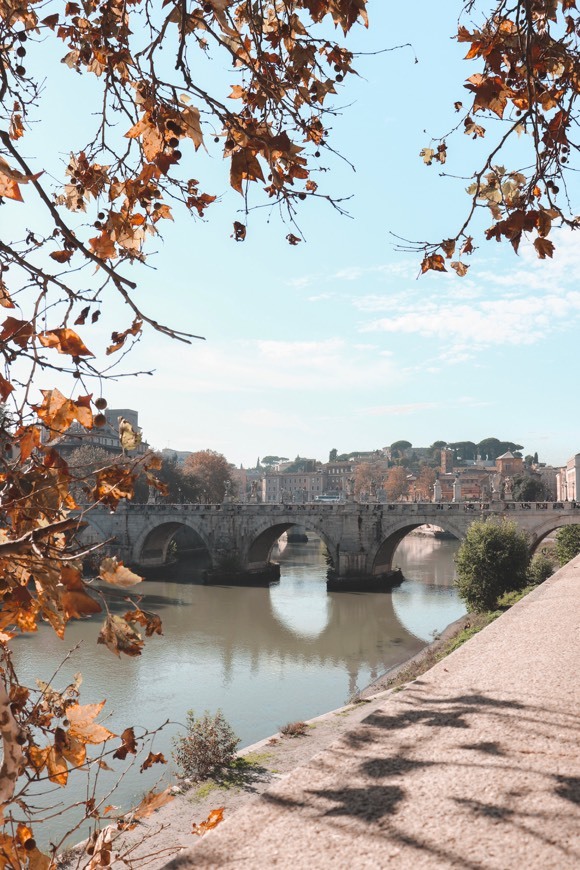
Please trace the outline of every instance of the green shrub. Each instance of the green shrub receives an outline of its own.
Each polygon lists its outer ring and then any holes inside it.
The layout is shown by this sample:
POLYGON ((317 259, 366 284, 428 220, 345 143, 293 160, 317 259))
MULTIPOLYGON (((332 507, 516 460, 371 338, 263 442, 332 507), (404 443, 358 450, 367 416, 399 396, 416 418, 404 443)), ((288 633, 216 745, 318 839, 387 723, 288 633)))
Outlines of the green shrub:
POLYGON ((196 718, 193 710, 188 710, 187 715, 187 733, 173 738, 174 749, 172 755, 183 776, 198 780, 204 779, 216 774, 233 762, 237 747, 240 741, 219 709, 213 716, 207 710, 202 717, 196 718))
POLYGON ((556 554, 560 565, 564 565, 580 553, 580 525, 575 524, 559 529, 556 535, 556 554))
POLYGON ((529 582, 535 585, 541 584, 553 574, 555 570, 555 565, 552 559, 541 553, 536 553, 531 560, 528 570, 528 578, 529 582))
POLYGON ((507 592, 523 589, 528 584, 527 571, 530 560, 527 536, 519 530, 514 522, 491 518, 472 523, 455 557, 457 572, 456 585, 462 598, 471 611, 480 612, 494 609, 500 596, 507 592))

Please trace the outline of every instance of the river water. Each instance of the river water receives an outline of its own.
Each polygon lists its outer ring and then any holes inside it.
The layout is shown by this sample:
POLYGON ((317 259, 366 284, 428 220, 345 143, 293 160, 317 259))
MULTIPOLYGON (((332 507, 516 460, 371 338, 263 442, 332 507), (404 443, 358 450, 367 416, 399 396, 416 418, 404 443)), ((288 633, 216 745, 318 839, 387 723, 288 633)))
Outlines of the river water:
MULTIPOLYGON (((281 563, 281 581, 267 589, 203 585, 193 571, 187 581, 145 581, 137 590, 144 595, 141 607, 161 614, 165 636, 148 639, 141 657, 116 659, 103 645, 95 645, 100 623, 97 619, 72 622, 61 642, 47 626, 15 643, 14 661, 23 684, 33 685, 36 677, 49 681, 69 650, 80 644, 58 673, 53 685, 62 689, 77 671, 83 672, 82 704, 106 700, 104 725, 117 734, 130 724, 137 732, 171 721, 155 738, 154 751, 171 758, 171 738, 180 731, 187 709, 216 711, 220 707, 244 746, 270 735, 290 721, 304 720, 345 704, 354 693, 385 672, 416 653, 439 632, 466 612, 453 587, 453 555, 459 542, 410 535, 400 544, 393 563, 401 568, 406 580, 391 593, 326 593, 324 547, 317 538, 305 544, 291 544, 272 556, 281 563)), ((157 781, 160 767, 139 775, 137 764, 125 777, 109 803, 127 806, 157 781)), ((86 798, 86 777, 76 772, 66 790, 67 801, 86 798)), ((117 762, 117 773, 99 772, 99 793, 112 786, 123 766, 117 762)), ((51 840, 67 828, 66 818, 51 821, 51 840)), ((119 594, 111 607, 125 613, 127 605, 119 594)), ((51 785, 50 801, 63 798, 65 793, 51 785)))

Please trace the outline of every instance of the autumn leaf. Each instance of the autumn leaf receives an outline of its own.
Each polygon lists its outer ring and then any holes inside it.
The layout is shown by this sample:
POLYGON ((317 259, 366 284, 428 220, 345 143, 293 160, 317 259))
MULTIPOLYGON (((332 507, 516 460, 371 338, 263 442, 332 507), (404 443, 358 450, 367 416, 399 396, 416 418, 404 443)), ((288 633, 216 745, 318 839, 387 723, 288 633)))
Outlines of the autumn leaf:
POLYGON ((142 320, 136 318, 130 327, 122 332, 112 332, 111 339, 113 344, 108 347, 105 354, 109 355, 119 350, 125 343, 126 339, 130 336, 136 336, 141 333, 143 324, 142 320))
POLYGON ((7 316, 2 325, 2 330, 0 333, 0 342, 12 341, 24 350, 35 333, 31 321, 22 320, 11 316, 7 316))
POLYGON ((102 743, 116 735, 103 726, 94 721, 104 707, 105 701, 95 704, 83 705, 75 704, 67 708, 67 718, 69 721, 69 733, 71 737, 83 743, 96 744, 102 743))
POLYGON ((57 751, 54 747, 50 747, 47 756, 46 765, 50 781, 64 787, 68 779, 68 766, 65 759, 57 751))
POLYGON ((456 243, 454 239, 448 239, 441 242, 441 247, 445 254, 446 258, 451 258, 454 254, 456 243))
POLYGON ((203 142, 203 137, 200 125, 200 114, 198 109, 194 107, 187 107, 181 114, 181 121, 185 129, 185 135, 192 139, 196 152, 203 142))
POLYGON ((144 644, 140 634, 132 628, 126 621, 115 615, 109 615, 102 627, 98 637, 97 643, 104 644, 119 657, 121 653, 131 656, 136 656, 141 655, 141 651, 144 644))
POLYGON ((92 500, 96 502, 101 502, 108 505, 114 509, 120 500, 125 498, 130 499, 133 497, 133 488, 136 476, 122 466, 116 465, 102 469, 95 474, 95 484, 91 491, 92 500))
POLYGON ((236 220, 233 224, 234 233, 232 237, 238 242, 243 242, 246 237, 246 226, 240 222, 236 220))
POLYGON ((121 760, 125 759, 129 753, 135 755, 137 754, 138 748, 135 737, 134 730, 132 727, 128 727, 121 733, 121 746, 116 749, 113 755, 113 758, 121 760))
POLYGON ((424 258, 421 264, 421 272, 423 274, 430 270, 440 271, 443 272, 447 271, 444 264, 444 257, 438 254, 432 254, 424 258))
POLYGON ((136 610, 125 613, 124 618, 126 622, 137 622, 145 628, 145 633, 148 638, 154 634, 163 635, 161 618, 157 614, 142 610, 143 609, 134 609, 136 610))
POLYGON ((193 823, 192 834, 202 836, 210 830, 214 828, 223 821, 223 818, 225 807, 222 807, 211 810, 206 820, 198 824, 193 823))
POLYGON ((6 380, 0 372, 0 399, 5 402, 10 394, 14 389, 13 385, 6 380))
POLYGON ((151 791, 147 793, 141 802, 134 810, 132 814, 135 819, 141 819, 146 818, 154 812, 174 799, 174 795, 171 792, 170 786, 164 790, 160 792, 151 791))
POLYGON ((121 446, 124 451, 131 451, 136 449, 141 442, 142 438, 141 434, 135 430, 131 424, 125 418, 119 418, 119 439, 121 446))
POLYGON ((454 269, 458 276, 463 277, 468 272, 469 266, 465 264, 460 261, 452 261, 450 265, 452 269, 454 269))
POLYGON ((22 202, 23 198, 19 188, 19 184, 26 183, 38 179, 42 174, 42 172, 34 174, 25 174, 10 167, 8 163, 0 155, 0 197, 2 197, 22 202))
POLYGON ((14 308, 15 306, 11 298, 7 288, 4 282, 0 279, 0 306, 7 308, 14 308))
POLYGON ((84 344, 79 335, 70 328, 61 328, 39 334, 38 339, 43 346, 56 349, 60 354, 67 354, 73 357, 90 356, 95 356, 84 344))
POLYGON ((51 252, 49 256, 54 260, 59 263, 63 264, 69 262, 74 252, 73 250, 56 250, 58 251, 51 252))
POLYGON ((552 258, 555 248, 554 244, 548 239, 541 237, 539 237, 534 240, 534 246, 540 259, 544 259, 547 257, 552 258))
POLYGON ((256 156, 248 149, 241 149, 233 154, 231 159, 230 182, 231 186, 241 194, 243 194, 242 182, 245 180, 251 181, 264 180, 262 170, 256 156))
POLYGON ((66 398, 57 388, 50 390, 41 390, 43 397, 43 403, 39 406, 32 406, 40 418, 53 434, 65 432, 75 420, 88 429, 92 428, 93 422, 93 416, 90 407, 91 396, 81 396, 75 401, 66 398))
POLYGON ((89 239, 89 245, 96 256, 102 259, 113 259, 117 257, 118 253, 113 240, 108 232, 103 231, 100 235, 89 239))
POLYGON ((107 557, 101 562, 99 570, 99 577, 106 582, 116 586, 126 588, 142 582, 143 578, 135 574, 124 565, 122 561, 118 561, 116 557, 107 557))
POLYGON ((166 760, 162 753, 154 753, 150 751, 147 757, 140 767, 140 772, 144 772, 145 770, 150 768, 154 764, 160 763, 161 764, 167 764, 166 760))
POLYGON ((99 603, 87 593, 80 570, 69 564, 64 564, 61 569, 61 581, 66 591, 62 593, 61 600, 66 619, 75 618, 79 618, 101 612, 101 607, 99 603))

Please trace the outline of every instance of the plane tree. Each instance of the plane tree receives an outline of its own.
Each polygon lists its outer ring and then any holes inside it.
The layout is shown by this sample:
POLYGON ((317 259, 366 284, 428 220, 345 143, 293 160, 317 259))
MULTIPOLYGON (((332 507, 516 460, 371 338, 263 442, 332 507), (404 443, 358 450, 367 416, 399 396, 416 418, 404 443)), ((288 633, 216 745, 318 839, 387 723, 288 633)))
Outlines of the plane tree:
MULTIPOLYGON (((57 842, 42 856, 34 838, 35 811, 27 801, 28 782, 66 786, 69 770, 87 765, 87 746, 103 746, 104 757, 123 760, 143 744, 130 727, 118 738, 96 721, 103 704, 80 705, 77 682, 61 692, 23 687, 10 661, 10 638, 47 622, 62 638, 68 619, 103 614, 99 641, 117 655, 139 656, 146 636, 161 633, 159 619, 133 603, 123 615, 108 610, 105 593, 85 584, 81 572, 82 549, 75 541, 84 516, 71 491, 71 471, 53 445, 75 420, 88 430, 104 425, 106 377, 123 375, 126 352, 151 329, 184 343, 196 338, 179 325, 161 322, 144 308, 137 286, 154 241, 182 217, 209 218, 219 199, 202 172, 204 152, 222 157, 229 185, 240 196, 241 214, 232 215, 230 234, 239 243, 247 236, 246 214, 253 204, 278 208, 288 221, 283 231, 291 247, 302 242, 296 215, 311 200, 323 200, 342 212, 343 204, 328 193, 318 158, 336 150, 331 127, 337 92, 356 71, 357 59, 343 39, 355 25, 367 25, 367 0, 132 0, 36 3, 31 0, 4 0, 0 6, 0 203, 3 231, 0 243, 0 306, 6 310, 0 326, 0 401, 7 406, 0 442, 12 441, 15 450, 0 457, 2 520, 0 531, 0 734, 3 745, 0 809, 11 821, 1 843, 7 866, 46 868, 59 850, 57 842), (50 82, 68 75, 78 97, 72 107, 51 101, 50 82), (101 348, 102 325, 110 337, 101 348)), ((476 246, 470 230, 475 213, 483 208, 491 219, 487 240, 508 240, 515 250, 528 232, 540 258, 553 256, 552 226, 578 226, 568 195, 567 176, 576 169, 578 14, 573 0, 520 0, 484 3, 476 25, 476 3, 470 0, 456 36, 478 68, 467 82, 467 104, 457 103, 458 129, 472 138, 489 140, 487 154, 468 187, 468 215, 453 237, 419 245, 423 271, 445 271, 447 262, 461 277, 476 246), (501 149, 515 141, 516 165, 500 166, 501 149)), ((97 469, 90 491, 91 502, 114 511, 121 500, 132 499, 137 473, 129 461, 97 469)), ((90 798, 81 809, 94 827, 90 867, 105 865, 111 857, 96 803, 90 798)), ((99 568, 102 583, 127 588, 141 579, 115 559, 105 559, 99 568)), ((451 150, 446 137, 423 150, 424 163, 442 166, 451 150)), ((159 457, 152 455, 142 467, 148 485, 162 488, 159 457)), ((135 818, 144 818, 170 796, 164 792, 145 796, 135 818)), ((135 449, 138 435, 125 420, 118 435, 124 452, 135 449)), ((143 767, 165 760, 151 751, 143 767)))

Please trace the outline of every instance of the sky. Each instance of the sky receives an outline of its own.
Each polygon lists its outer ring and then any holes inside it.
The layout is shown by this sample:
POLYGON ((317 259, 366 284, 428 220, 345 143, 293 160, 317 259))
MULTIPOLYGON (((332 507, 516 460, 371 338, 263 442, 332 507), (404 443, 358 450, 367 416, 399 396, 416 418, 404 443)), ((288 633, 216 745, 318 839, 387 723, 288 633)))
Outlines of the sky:
MULTIPOLYGON (((322 156, 320 181, 331 194, 348 197, 346 218, 326 203, 305 203, 298 221, 306 240, 292 247, 284 239, 293 228, 264 208, 249 214, 247 241, 237 244, 231 237, 232 220, 241 218, 242 197, 227 188, 227 168, 216 151, 199 157, 208 182, 203 188, 220 196, 205 222, 176 218, 139 275, 138 303, 153 317, 206 338, 186 345, 148 331, 126 362, 126 369, 154 369, 154 375, 105 383, 101 391, 111 406, 136 408, 145 438, 156 449, 217 450, 237 465, 253 466, 261 455, 304 456, 325 460, 333 447, 340 453, 381 448, 403 438, 417 445, 492 437, 518 442, 545 462, 561 465, 580 449, 580 411, 576 362, 580 316, 580 251, 576 235, 557 233, 555 260, 540 261, 525 243, 517 256, 505 245, 482 241, 464 279, 451 274, 418 276, 420 255, 397 251, 395 237, 436 240, 454 235, 467 213, 466 178, 477 168, 487 143, 473 142, 460 133, 449 140, 448 173, 464 178, 441 178, 437 166, 426 167, 418 153, 455 124, 453 101, 468 99, 462 82, 479 69, 462 59, 466 47, 451 40, 461 3, 384 4, 384 0, 369 0, 370 29, 357 28, 350 46, 369 54, 356 62, 360 77, 345 81, 336 102, 345 108, 333 124, 333 144, 354 166, 322 156), (380 54, 371 53, 411 41, 413 47, 380 54)), ((92 339, 107 344, 111 330, 130 326, 130 313, 115 303, 109 320, 97 326, 92 339)), ((480 230, 491 222, 484 214, 475 226, 480 230)))

